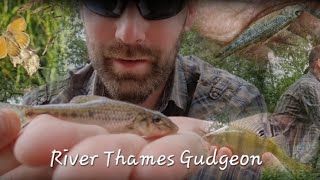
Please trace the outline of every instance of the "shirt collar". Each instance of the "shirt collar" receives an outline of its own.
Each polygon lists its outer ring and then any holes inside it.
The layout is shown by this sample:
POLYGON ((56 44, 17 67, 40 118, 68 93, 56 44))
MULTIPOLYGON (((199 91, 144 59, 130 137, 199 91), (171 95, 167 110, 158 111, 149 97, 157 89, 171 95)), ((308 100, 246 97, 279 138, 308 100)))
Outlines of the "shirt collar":
POLYGON ((91 63, 90 63, 83 69, 87 68, 88 69, 92 69, 92 73, 91 76, 88 81, 84 86, 87 95, 94 95, 101 96, 105 96, 105 87, 101 80, 100 79, 97 75, 96 71, 93 68, 91 63))
POLYGON ((310 76, 311 76, 315 77, 319 82, 320 80, 320 76, 318 76, 315 74, 310 70, 309 71, 307 74, 310 76))
POLYGON ((183 57, 179 54, 176 59, 176 62, 174 71, 171 77, 168 81, 164 92, 162 97, 161 104, 159 111, 163 111, 168 105, 170 101, 174 103, 174 105, 181 109, 181 110, 185 111, 187 107, 188 94, 186 77, 185 76, 183 67, 183 57))

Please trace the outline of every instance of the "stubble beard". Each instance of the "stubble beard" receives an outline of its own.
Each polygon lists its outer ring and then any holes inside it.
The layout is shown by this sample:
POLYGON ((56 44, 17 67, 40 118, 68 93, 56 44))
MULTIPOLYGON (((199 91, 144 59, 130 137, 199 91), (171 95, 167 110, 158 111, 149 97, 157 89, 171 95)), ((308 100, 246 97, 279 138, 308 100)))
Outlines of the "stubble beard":
POLYGON ((99 44, 92 44, 88 41, 88 53, 93 66, 104 85, 108 96, 113 99, 124 101, 136 104, 141 104, 149 97, 151 93, 158 89, 161 85, 165 84, 175 67, 176 58, 180 43, 181 36, 180 35, 175 44, 175 45, 169 53, 165 54, 158 49, 141 46, 131 46, 119 43, 106 47, 99 44), (129 72, 122 73, 116 72, 112 64, 112 57, 119 57, 119 53, 123 57, 131 58, 143 56, 151 57, 151 70, 143 74, 137 74, 129 72))

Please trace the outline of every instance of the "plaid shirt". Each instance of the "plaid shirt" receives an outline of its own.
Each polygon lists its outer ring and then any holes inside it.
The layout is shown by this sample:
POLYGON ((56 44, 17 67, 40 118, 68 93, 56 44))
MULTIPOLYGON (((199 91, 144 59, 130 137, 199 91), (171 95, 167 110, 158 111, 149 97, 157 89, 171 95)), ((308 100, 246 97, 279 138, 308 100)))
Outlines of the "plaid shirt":
POLYGON ((311 71, 304 75, 291 86, 288 89, 280 98, 277 104, 273 117, 270 119, 272 136, 282 133, 287 137, 288 141, 283 147, 290 156, 299 161, 305 163, 311 163, 315 167, 320 168, 320 79, 316 77, 311 71))
MULTIPOLYGON (((211 65, 193 56, 183 57, 179 55, 177 57, 175 69, 168 81, 161 100, 159 101, 156 109, 164 114, 168 116, 184 116, 213 121, 228 122, 258 113, 266 112, 266 106, 263 97, 255 86, 223 70, 215 68, 211 65)), ((43 104, 48 104, 67 103, 74 97, 80 95, 97 95, 104 96, 107 94, 104 86, 96 74, 92 66, 89 64, 84 67, 75 71, 71 71, 68 77, 63 80, 41 87, 37 90, 27 94, 24 100, 24 104, 38 105, 43 104)), ((198 179, 225 177, 237 177, 241 178, 245 175, 249 178, 254 179, 258 177, 260 171, 249 169, 239 170, 239 168, 230 167, 228 171, 221 171, 216 167, 206 167, 195 176, 198 179)))

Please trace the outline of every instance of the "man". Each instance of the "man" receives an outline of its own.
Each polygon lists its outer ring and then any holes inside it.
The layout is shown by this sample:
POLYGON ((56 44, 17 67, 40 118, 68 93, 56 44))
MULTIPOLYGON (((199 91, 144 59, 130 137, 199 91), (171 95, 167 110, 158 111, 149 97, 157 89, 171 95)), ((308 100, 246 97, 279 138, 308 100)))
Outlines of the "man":
POLYGON ((283 93, 279 100, 275 109, 273 117, 271 120, 273 135, 276 135, 283 132, 288 138, 288 143, 285 149, 290 156, 304 163, 310 163, 315 167, 320 168, 320 147, 319 143, 320 133, 320 46, 316 46, 312 50, 309 56, 309 71, 301 77, 283 93))
MULTIPOLYGON (((195 1, 188 0, 166 1, 122 1, 118 0, 110 1, 95 1, 83 0, 81 6, 81 15, 84 25, 89 56, 91 63, 79 70, 70 73, 68 78, 60 82, 43 87, 27 96, 24 103, 29 104, 67 103, 74 97, 80 95, 97 95, 130 102, 151 109, 160 111, 168 116, 184 116, 186 117, 170 117, 180 128, 179 133, 150 141, 135 135, 123 134, 110 134, 101 127, 64 122, 48 115, 37 116, 24 130, 16 140, 20 128, 16 115, 10 111, 3 111, 0 115, 2 125, 7 127, 0 131, 5 136, 0 136, 4 140, 0 142, 1 157, 6 157, 7 166, 1 167, 0 172, 5 177, 19 178, 28 175, 33 178, 47 178, 52 176, 57 179, 104 177, 145 179, 150 177, 169 178, 183 178, 200 169, 193 164, 189 170, 179 162, 179 154, 185 150, 190 150, 195 155, 203 154, 203 142, 199 132, 207 130, 202 127, 204 120, 220 120, 226 122, 258 113, 264 112, 266 108, 262 96, 254 86, 239 78, 212 66, 192 56, 184 58, 177 54, 181 35, 191 27, 195 13, 195 1), (175 163, 172 167, 158 166, 118 166, 112 163, 107 169, 105 160, 100 158, 96 160, 94 166, 63 166, 59 165, 54 168, 48 167, 50 162, 51 154, 54 149, 63 150, 65 154, 71 157, 77 154, 83 154, 104 156, 104 151, 121 149, 124 156, 135 155, 151 155, 157 157, 161 155, 176 155, 175 163)), ((225 154, 230 155, 231 151, 225 147, 218 150, 219 157, 225 154)), ((269 160, 274 158, 268 154, 263 158, 269 160)), ((219 175, 211 174, 216 177, 219 175)))

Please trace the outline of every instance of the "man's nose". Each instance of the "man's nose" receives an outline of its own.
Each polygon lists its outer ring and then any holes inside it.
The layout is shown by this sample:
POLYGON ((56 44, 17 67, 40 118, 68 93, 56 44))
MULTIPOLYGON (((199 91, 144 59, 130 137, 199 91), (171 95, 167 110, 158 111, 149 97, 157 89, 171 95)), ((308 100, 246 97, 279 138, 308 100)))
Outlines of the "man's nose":
POLYGON ((115 36, 117 40, 125 44, 140 44, 144 42, 145 41, 146 31, 146 21, 140 14, 138 9, 133 5, 129 5, 125 10, 121 16, 117 21, 116 25, 116 29, 115 36))

